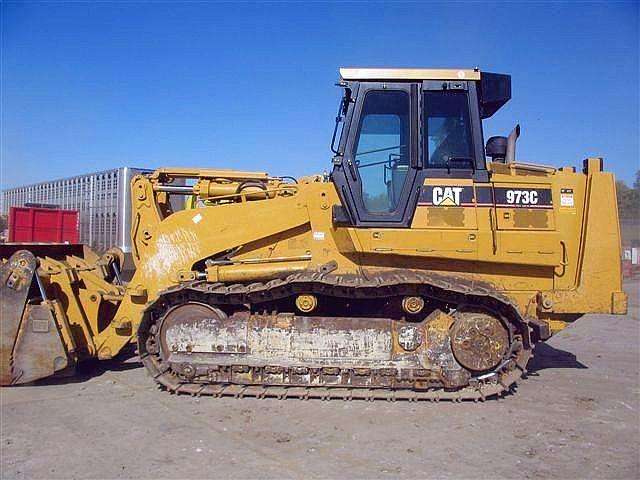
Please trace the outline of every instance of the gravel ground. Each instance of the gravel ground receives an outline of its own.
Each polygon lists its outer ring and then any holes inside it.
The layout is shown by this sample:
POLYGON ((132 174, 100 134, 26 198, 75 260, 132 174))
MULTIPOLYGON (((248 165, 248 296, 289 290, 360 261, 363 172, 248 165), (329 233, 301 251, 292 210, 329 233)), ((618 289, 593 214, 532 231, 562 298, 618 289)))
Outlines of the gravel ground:
POLYGON ((502 399, 477 404, 364 402, 190 398, 174 396, 156 389, 134 357, 124 363, 100 364, 76 378, 23 387, 1 389, 1 478, 231 478, 628 478, 640 478, 640 412, 638 283, 626 285, 632 299, 629 316, 587 315, 539 347, 530 366, 531 373, 514 394, 502 399))

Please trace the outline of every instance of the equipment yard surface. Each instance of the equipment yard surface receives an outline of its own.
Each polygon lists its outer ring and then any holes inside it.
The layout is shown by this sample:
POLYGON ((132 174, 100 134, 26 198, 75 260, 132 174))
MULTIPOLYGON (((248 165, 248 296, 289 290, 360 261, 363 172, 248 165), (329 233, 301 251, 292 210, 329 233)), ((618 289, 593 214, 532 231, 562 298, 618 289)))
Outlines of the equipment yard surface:
POLYGON ((159 391, 135 357, 123 363, 116 361, 92 365, 78 376, 27 386, 1 389, 1 478, 15 478, 465 478, 639 478, 640 474, 640 327, 637 283, 626 283, 630 304, 627 316, 587 315, 537 348, 529 366, 530 376, 519 384, 516 394, 483 403, 432 403, 249 399, 178 396, 159 391))

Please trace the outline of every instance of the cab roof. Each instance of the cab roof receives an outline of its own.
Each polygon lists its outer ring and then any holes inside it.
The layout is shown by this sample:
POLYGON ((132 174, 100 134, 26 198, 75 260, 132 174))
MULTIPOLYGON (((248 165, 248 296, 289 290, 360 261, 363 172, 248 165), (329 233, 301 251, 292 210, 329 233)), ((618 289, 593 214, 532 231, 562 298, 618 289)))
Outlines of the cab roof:
POLYGON ((474 80, 479 81, 481 78, 481 73, 478 68, 472 69, 437 69, 415 68, 339 68, 341 78, 348 81, 367 80, 474 80))

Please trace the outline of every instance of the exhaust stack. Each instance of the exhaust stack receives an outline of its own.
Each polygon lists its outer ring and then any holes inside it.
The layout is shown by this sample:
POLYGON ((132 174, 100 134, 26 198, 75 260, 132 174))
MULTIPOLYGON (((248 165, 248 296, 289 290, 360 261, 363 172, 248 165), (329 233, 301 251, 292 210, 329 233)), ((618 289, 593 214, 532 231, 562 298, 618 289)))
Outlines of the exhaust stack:
POLYGON ((520 134, 520 126, 518 123, 510 133, 507 139, 507 149, 505 159, 505 163, 509 164, 515 161, 516 146, 516 142, 520 134))

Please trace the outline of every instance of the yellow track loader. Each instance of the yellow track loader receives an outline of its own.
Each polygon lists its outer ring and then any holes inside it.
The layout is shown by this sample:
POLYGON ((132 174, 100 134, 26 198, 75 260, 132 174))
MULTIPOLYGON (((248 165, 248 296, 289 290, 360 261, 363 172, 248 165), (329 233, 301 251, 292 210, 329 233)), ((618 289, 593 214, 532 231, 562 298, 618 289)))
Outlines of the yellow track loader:
POLYGON ((153 379, 169 391, 196 395, 312 398, 438 400, 481 400, 508 392, 525 371, 535 345, 586 313, 625 314, 627 298, 621 287, 620 240, 614 176, 603 171, 602 158, 587 158, 581 171, 521 162, 515 156, 519 126, 507 137, 483 138, 482 121, 497 112, 511 97, 511 76, 470 69, 341 69, 339 85, 343 92, 331 145, 332 173, 295 179, 231 170, 164 168, 134 178, 131 185, 134 276, 128 283, 121 280, 122 253, 114 250, 99 256, 80 246, 5 245, 2 250, 1 384, 15 385, 62 373, 86 358, 111 359, 130 343, 137 344, 138 354, 153 379), (175 210, 177 196, 187 208, 175 210))

